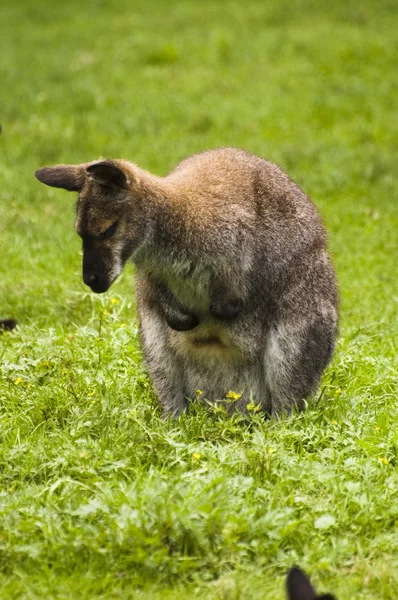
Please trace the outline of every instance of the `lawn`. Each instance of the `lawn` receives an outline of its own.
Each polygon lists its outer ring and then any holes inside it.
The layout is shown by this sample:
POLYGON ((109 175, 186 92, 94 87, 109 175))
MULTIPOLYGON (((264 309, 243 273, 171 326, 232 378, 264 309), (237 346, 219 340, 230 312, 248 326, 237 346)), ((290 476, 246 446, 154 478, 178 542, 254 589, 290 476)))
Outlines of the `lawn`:
POLYGON ((117 599, 282 600, 286 570, 295 563, 307 570, 320 590, 334 592, 340 600, 398 598, 398 406, 397 397, 398 291, 397 287, 398 9, 396 1, 256 0, 86 1, 2 0, 0 48, 0 317, 16 317, 20 327, 0 336, 0 597, 6 599, 117 599), (340 334, 335 356, 306 412, 281 421, 267 420, 256 413, 249 424, 211 408, 196 406, 176 422, 164 422, 142 362, 134 303, 134 276, 131 264, 106 295, 91 295, 81 280, 81 245, 73 228, 75 194, 44 187, 33 178, 34 169, 50 164, 87 161, 100 157, 125 157, 162 176, 183 158, 199 150, 230 145, 244 148, 279 163, 317 203, 326 225, 341 292, 340 334))

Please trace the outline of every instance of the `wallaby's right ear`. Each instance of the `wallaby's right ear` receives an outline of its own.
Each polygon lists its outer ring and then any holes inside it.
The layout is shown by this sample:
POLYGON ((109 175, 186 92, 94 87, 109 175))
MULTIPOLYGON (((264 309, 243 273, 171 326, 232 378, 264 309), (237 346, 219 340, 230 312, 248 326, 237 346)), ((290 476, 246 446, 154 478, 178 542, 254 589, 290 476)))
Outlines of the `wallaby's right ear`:
POLYGON ((296 567, 292 567, 289 572, 286 580, 288 599, 291 600, 317 600, 316 592, 311 583, 309 579, 306 575, 300 568, 296 567))
POLYGON ((35 172, 35 177, 41 182, 49 186, 60 188, 70 191, 82 191, 86 176, 85 165, 59 165, 52 167, 45 167, 40 169, 35 172))

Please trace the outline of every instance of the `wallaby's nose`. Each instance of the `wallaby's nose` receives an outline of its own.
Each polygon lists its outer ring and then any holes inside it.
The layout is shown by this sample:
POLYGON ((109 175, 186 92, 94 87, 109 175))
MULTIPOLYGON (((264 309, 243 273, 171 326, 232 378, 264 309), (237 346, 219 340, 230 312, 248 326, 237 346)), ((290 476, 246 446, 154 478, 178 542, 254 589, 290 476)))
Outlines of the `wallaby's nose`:
POLYGON ((98 276, 95 274, 91 274, 87 277, 86 278, 85 283, 90 287, 94 285, 94 286, 98 284, 98 276))
POLYGON ((98 293, 102 293, 106 291, 109 287, 109 283, 107 278, 102 276, 97 273, 84 274, 83 280, 85 284, 90 287, 93 292, 98 293))

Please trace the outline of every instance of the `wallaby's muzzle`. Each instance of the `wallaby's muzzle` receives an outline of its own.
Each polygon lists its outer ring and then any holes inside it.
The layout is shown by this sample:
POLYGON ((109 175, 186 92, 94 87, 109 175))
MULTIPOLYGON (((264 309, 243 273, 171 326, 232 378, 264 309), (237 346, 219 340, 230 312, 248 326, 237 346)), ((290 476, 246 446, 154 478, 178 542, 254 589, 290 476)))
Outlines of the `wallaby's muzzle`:
POLYGON ((102 293, 106 292, 109 288, 112 282, 110 282, 106 275, 99 273, 83 273, 83 280, 86 285, 90 287, 93 292, 98 293, 102 293))
POLYGON ((86 285, 90 287, 93 292, 98 293, 103 293, 107 291, 121 270, 116 269, 110 252, 104 252, 104 249, 92 248, 94 249, 84 249, 83 256, 83 280, 86 285))

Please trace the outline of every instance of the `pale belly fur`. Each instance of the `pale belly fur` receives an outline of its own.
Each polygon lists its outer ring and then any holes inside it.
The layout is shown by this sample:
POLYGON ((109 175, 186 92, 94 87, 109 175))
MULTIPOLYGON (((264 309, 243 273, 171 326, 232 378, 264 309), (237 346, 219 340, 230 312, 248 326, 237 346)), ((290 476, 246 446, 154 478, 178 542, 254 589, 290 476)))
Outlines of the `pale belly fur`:
POLYGON ((238 409, 244 412, 247 405, 252 402, 265 404, 267 397, 264 374, 264 366, 262 360, 255 360, 245 352, 234 333, 225 325, 210 318, 208 318, 196 328, 187 332, 170 331, 170 338, 171 344, 183 365, 184 386, 188 398, 215 403, 223 403, 232 410, 238 409))
POLYGON ((182 332, 169 330, 170 340, 172 346, 178 356, 202 363, 225 362, 232 362, 244 360, 244 352, 233 335, 233 332, 224 325, 209 317, 204 320, 199 326, 189 331, 182 332))

